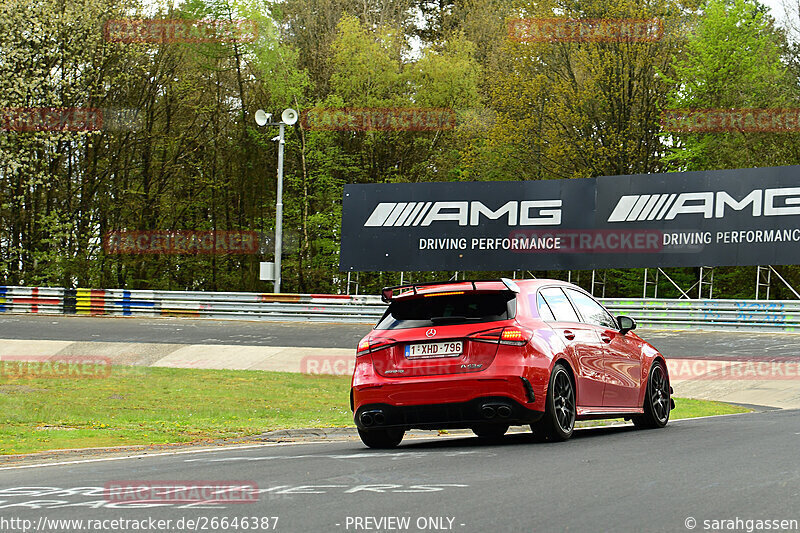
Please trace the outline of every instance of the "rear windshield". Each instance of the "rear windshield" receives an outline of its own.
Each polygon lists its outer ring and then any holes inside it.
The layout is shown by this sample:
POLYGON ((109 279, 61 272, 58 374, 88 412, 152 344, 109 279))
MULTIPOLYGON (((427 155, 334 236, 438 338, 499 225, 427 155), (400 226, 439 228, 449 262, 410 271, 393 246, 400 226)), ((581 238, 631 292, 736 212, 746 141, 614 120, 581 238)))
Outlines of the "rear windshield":
POLYGON ((516 306, 515 294, 508 292, 493 292, 491 293, 468 293, 461 295, 436 296, 396 300, 392 301, 383 317, 375 328, 380 330, 403 329, 421 327, 488 322, 515 318, 516 306))

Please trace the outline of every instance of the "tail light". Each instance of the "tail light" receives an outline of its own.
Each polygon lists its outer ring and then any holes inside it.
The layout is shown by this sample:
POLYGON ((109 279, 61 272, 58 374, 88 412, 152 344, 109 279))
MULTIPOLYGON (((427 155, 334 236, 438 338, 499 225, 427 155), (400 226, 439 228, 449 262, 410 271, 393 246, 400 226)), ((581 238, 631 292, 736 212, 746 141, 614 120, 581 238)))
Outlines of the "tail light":
POLYGON ((500 344, 520 346, 525 345, 530 339, 532 335, 532 331, 519 327, 508 327, 503 329, 500 340, 500 344))
POLYGON ((480 332, 469 335, 468 338, 471 340, 481 342, 491 343, 495 344, 499 342, 502 334, 503 328, 496 328, 489 330, 480 332))
POLYGON ((360 341, 357 348, 357 357, 369 354, 379 350, 387 348, 396 343, 396 340, 388 338, 383 338, 373 339, 365 338, 360 341))
POLYGON ((532 335, 532 331, 519 327, 514 326, 503 328, 497 328, 476 333, 469 336, 470 340, 481 342, 493 343, 497 343, 505 345, 523 346, 529 341, 532 335))

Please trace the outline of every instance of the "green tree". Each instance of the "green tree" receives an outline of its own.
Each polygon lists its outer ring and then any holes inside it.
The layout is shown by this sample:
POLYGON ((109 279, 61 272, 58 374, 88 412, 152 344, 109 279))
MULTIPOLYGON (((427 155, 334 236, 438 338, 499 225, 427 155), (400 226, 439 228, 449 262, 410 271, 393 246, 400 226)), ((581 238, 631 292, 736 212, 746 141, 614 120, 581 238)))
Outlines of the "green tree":
MULTIPOLYGON (((796 107, 798 100, 797 77, 787 68, 786 53, 788 47, 784 32, 776 27, 766 8, 755 0, 709 0, 701 9, 695 31, 690 34, 682 52, 672 63, 673 75, 669 76, 672 87, 665 107, 669 109, 727 109, 796 107)), ((665 161, 671 170, 700 170, 796 164, 800 159, 800 135, 787 133, 760 133, 731 131, 727 133, 667 133, 667 138, 672 147, 665 161)))
MULTIPOLYGON (((658 171, 664 147, 659 138, 659 113, 669 88, 660 78, 657 72, 668 72, 671 57, 677 50, 678 40, 667 33, 664 38, 646 42, 623 40, 611 42, 516 42, 508 38, 493 70, 486 77, 493 81, 489 87, 487 100, 497 112, 497 122, 485 141, 479 140, 467 155, 467 164, 472 174, 490 179, 541 179, 586 177, 658 171)), ((644 6, 632 0, 621 0, 614 2, 586 2, 566 7, 556 2, 528 3, 522 11, 525 16, 533 18, 604 19, 663 19, 668 29, 682 16, 680 5, 667 1, 644 6)))
MULTIPOLYGON (((776 27, 765 6, 754 0, 710 0, 702 6, 695 29, 688 37, 682 53, 673 60, 672 88, 665 109, 743 109, 798 108, 797 72, 789 68, 788 52, 789 48, 784 31, 776 27)), ((800 163, 800 135, 795 133, 730 131, 715 133, 665 133, 665 138, 671 148, 664 160, 668 169, 681 171, 789 165, 800 163)), ((719 268, 714 278, 717 293, 732 297, 754 297, 755 268, 751 267, 719 268)), ((787 267, 781 272, 793 283, 800 283, 800 271, 795 267, 787 267)), ((773 297, 791 297, 791 293, 775 283, 773 297)))

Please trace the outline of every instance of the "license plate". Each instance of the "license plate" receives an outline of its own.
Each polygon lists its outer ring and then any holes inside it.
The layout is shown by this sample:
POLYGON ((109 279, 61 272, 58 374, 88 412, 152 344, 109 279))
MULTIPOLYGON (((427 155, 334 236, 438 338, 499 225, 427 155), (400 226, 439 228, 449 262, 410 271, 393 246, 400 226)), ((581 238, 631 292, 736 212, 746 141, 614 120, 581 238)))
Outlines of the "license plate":
POLYGON ((456 357, 462 354, 463 350, 463 345, 462 341, 454 341, 450 342, 427 343, 421 344, 410 344, 405 346, 405 357, 410 359, 414 358, 418 359, 425 358, 450 357, 456 357))

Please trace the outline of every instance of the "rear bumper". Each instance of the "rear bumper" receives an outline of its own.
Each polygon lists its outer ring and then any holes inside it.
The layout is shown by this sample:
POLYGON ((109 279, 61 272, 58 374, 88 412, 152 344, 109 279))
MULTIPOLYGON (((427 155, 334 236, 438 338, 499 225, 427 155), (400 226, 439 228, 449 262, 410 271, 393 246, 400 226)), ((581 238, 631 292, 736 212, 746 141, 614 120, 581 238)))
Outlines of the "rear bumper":
POLYGON ((502 423, 511 425, 528 424, 540 419, 544 411, 548 373, 545 360, 540 368, 516 364, 508 365, 495 364, 485 371, 450 375, 441 375, 407 378, 386 378, 375 373, 370 361, 365 358, 356 365, 351 392, 355 423, 361 429, 381 427, 397 427, 423 429, 469 428, 478 423, 502 423), (362 421, 362 414, 371 411, 380 411, 377 422, 369 426, 362 421), (487 404, 495 404, 495 417, 487 417, 482 408, 487 404), (501 405, 507 406, 497 414, 497 408, 501 405))
POLYGON ((408 429, 444 429, 467 428, 480 424, 491 423, 514 425, 530 424, 540 419, 544 414, 540 411, 534 410, 506 396, 490 396, 477 398, 464 402, 402 406, 396 406, 383 403, 363 404, 356 410, 354 418, 356 425, 361 429, 397 428, 408 429))

